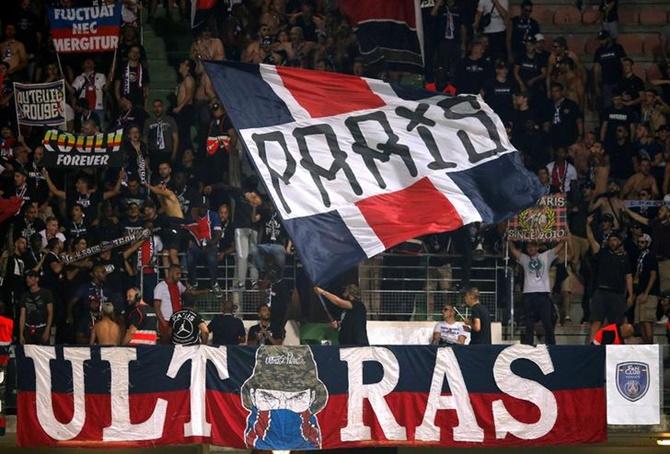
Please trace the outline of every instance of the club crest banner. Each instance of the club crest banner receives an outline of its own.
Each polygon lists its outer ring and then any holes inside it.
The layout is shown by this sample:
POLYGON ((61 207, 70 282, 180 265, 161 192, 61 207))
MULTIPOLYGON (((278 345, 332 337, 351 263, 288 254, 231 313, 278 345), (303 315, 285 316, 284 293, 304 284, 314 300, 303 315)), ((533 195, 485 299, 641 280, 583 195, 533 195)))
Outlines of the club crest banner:
POLYGON ((37 84, 25 84, 14 82, 14 95, 18 124, 24 125, 41 126, 55 126, 65 124, 65 89, 64 80, 54 82, 37 84))
POLYGON ((605 348, 597 346, 463 346, 439 348, 432 346, 384 346, 347 348, 331 346, 265 346, 261 347, 149 346, 138 348, 98 347, 54 347, 17 346, 18 369, 17 440, 20 447, 66 446, 71 447, 122 447, 205 443, 243 449, 299 450, 385 446, 489 447, 597 443, 606 440, 604 373, 605 348))
POLYGON ((109 133, 101 133, 89 136, 77 135, 53 129, 47 131, 41 144, 45 147, 44 164, 46 168, 61 167, 79 167, 100 166, 121 167, 123 158, 120 150, 123 134, 123 128, 109 133))
POLYGON ((552 194, 541 197, 536 206, 524 210, 510 220, 508 230, 508 238, 515 241, 523 241, 534 240, 550 242, 556 242, 569 235, 567 220, 567 202, 565 194, 552 194))
POLYGON ((104 4, 96 6, 71 8, 49 8, 48 14, 51 34, 56 52, 63 53, 98 52, 114 51, 118 45, 121 20, 121 1, 114 4, 104 4))
POLYGON ((607 345, 607 413, 608 424, 619 425, 649 425, 660 424, 660 374, 659 370, 660 360, 659 345, 607 345))

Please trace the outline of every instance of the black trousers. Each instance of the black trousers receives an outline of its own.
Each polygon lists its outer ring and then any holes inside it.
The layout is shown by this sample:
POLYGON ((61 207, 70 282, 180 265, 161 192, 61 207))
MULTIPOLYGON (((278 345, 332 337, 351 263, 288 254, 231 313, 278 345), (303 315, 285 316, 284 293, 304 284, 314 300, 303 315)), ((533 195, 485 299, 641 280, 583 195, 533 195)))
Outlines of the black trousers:
POLYGON ((545 335, 545 344, 550 345, 555 345, 554 326, 552 316, 552 301, 548 293, 524 293, 523 297, 525 316, 525 326, 526 326, 523 343, 529 345, 534 345, 534 328, 535 322, 538 318, 544 327, 545 335))

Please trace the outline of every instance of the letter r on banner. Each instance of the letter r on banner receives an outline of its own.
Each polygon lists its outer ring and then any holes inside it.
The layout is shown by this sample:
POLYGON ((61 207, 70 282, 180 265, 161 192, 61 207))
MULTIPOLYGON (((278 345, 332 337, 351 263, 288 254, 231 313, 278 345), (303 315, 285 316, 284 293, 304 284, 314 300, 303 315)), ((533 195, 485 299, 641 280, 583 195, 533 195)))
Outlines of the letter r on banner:
POLYGON ((398 361, 389 349, 381 347, 362 347, 358 348, 345 348, 340 350, 340 360, 347 362, 349 388, 347 426, 340 430, 341 441, 358 441, 371 439, 371 429, 363 420, 363 401, 367 398, 387 440, 406 440, 406 429, 398 424, 384 397, 392 392, 398 383, 400 370, 398 361), (363 364, 367 361, 374 361, 381 364, 383 372, 382 380, 374 384, 363 384, 363 364))

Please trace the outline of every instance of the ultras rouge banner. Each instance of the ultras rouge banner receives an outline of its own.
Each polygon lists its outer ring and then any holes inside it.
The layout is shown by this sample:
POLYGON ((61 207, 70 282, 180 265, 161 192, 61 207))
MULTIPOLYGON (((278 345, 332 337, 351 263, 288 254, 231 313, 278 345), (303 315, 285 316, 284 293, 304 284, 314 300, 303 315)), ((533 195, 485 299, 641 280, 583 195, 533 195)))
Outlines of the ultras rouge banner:
POLYGON ((606 438, 604 374, 605 348, 594 346, 461 346, 457 347, 405 346, 343 348, 328 346, 207 347, 55 347, 27 346, 17 349, 19 376, 17 439, 21 447, 56 446, 133 446, 205 443, 239 448, 284 449, 342 448, 375 445, 501 446, 548 445, 603 442, 606 438))

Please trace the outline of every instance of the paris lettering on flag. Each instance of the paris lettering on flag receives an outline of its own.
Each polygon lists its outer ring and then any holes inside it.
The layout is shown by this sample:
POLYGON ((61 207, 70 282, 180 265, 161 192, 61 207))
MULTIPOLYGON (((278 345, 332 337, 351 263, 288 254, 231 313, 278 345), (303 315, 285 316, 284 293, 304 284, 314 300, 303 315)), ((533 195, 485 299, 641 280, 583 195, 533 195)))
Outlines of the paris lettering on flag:
POLYGON ((250 65, 228 62, 205 62, 211 80, 272 199, 311 279, 318 284, 326 283, 358 263, 408 239, 432 233, 451 231, 472 222, 497 223, 534 204, 544 193, 535 176, 524 168, 518 153, 513 147, 498 116, 478 96, 465 95, 453 97, 355 76, 265 65, 250 65))

